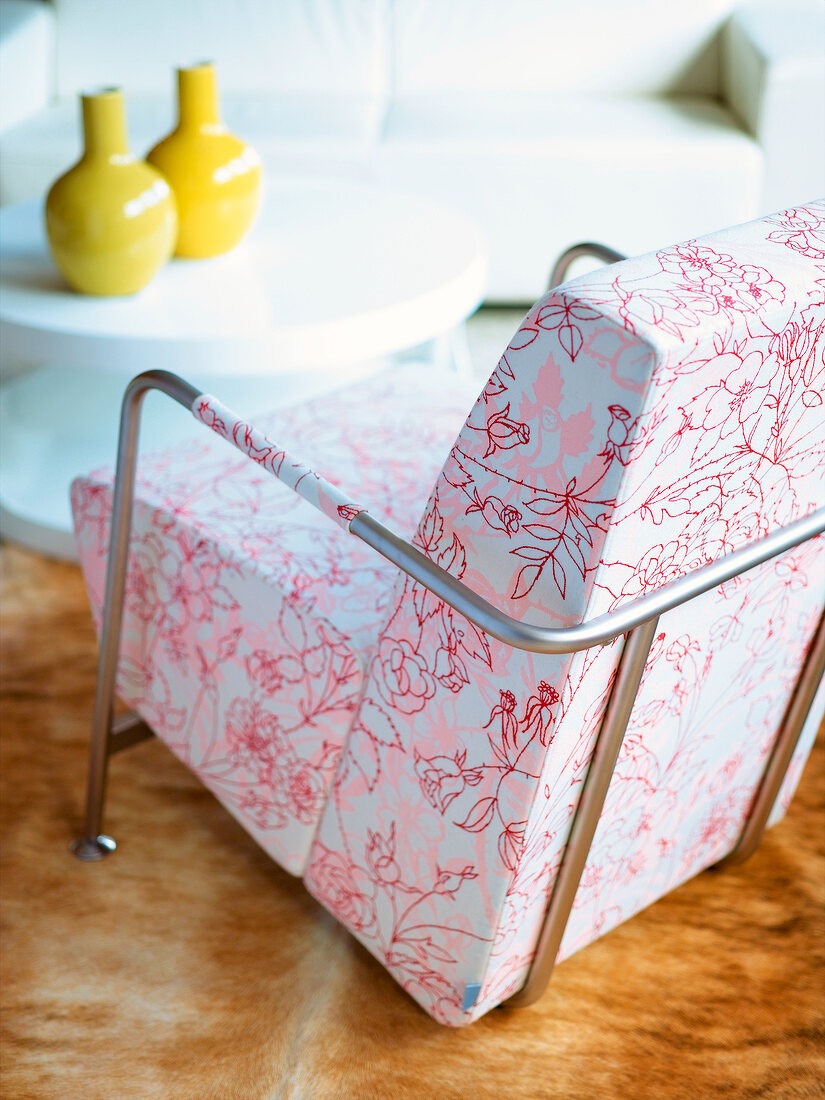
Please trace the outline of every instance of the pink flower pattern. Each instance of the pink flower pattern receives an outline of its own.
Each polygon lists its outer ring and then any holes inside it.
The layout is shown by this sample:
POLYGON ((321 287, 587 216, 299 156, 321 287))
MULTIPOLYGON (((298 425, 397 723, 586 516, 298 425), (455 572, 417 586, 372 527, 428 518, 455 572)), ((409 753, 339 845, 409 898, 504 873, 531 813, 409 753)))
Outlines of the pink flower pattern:
MULTIPOLYGON (((126 595, 119 692, 275 858, 294 874, 302 873, 335 767, 358 705, 367 654, 375 644, 392 582, 393 568, 296 497, 270 475, 197 428, 191 442, 141 460, 126 595)), ((266 419, 254 430, 226 415, 218 434, 236 434, 245 449, 257 445, 259 466, 286 460, 263 433, 270 430, 318 468, 360 486, 399 530, 411 532, 425 502, 426 476, 435 478, 475 391, 455 380, 445 381, 442 407, 431 415, 416 439, 409 436, 410 409, 425 405, 416 369, 407 368, 266 419), (369 411, 377 403, 389 409, 383 423, 375 426, 369 411)), ((75 482, 73 496, 78 545, 96 620, 101 614, 112 490, 111 470, 75 482)), ((223 406, 199 401, 197 415, 216 418, 223 406)), ((314 492, 324 491, 325 479, 306 475, 304 480, 314 492)), ((297 479, 304 468, 293 461, 288 472, 297 479)), ((327 495, 324 513, 339 506, 327 495)), ((397 671, 416 667, 415 655, 397 671)))
POLYGON ((347 530, 351 522, 362 509, 335 486, 302 462, 296 459, 286 450, 269 440, 261 430, 236 417, 212 395, 203 394, 198 397, 192 407, 193 415, 222 438, 230 442, 248 457, 276 476, 280 481, 347 530))
MULTIPOLYGON (((568 656, 533 655, 499 644, 276 485, 258 466, 237 464, 200 441, 150 460, 141 474, 119 690, 255 835, 373 953, 434 1018, 450 1025, 470 1023, 523 984, 615 671, 619 643, 568 656)), ((465 420, 461 393, 437 395, 413 370, 292 410, 287 440, 276 416, 260 426, 314 469, 327 471, 433 559, 511 615, 559 626, 607 611, 822 505, 825 470, 825 202, 620 264, 567 284, 532 307, 465 420)), ((825 594, 825 539, 816 539, 662 617, 559 958, 580 948, 724 855, 736 839, 825 594)), ((102 602, 111 474, 77 482, 74 500, 80 550, 96 615, 102 602)), ((800 741, 774 819, 787 807, 813 736, 815 718, 800 741)), ((348 523, 353 504, 336 502, 337 520, 348 523)))

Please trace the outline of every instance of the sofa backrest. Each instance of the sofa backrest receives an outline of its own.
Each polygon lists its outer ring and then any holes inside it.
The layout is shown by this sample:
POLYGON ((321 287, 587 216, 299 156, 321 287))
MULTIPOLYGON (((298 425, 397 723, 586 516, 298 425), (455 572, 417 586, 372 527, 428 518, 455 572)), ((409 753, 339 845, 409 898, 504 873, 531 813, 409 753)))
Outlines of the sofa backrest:
POLYGON ((73 95, 85 87, 115 83, 135 92, 168 92, 171 88, 171 68, 203 59, 215 60, 223 90, 381 94, 385 88, 385 0, 358 0, 354 3, 325 0, 231 0, 141 0, 137 3, 114 0, 54 0, 57 17, 57 95, 73 95))
MULTIPOLYGON (((562 286, 533 306, 481 394, 441 473, 416 537, 428 555, 512 615, 533 622, 567 624, 611 609, 809 513, 825 501, 825 212, 825 201, 622 263, 562 286)), ((394 959, 396 977, 435 1014, 454 1022, 475 1017, 522 983, 603 712, 620 645, 567 656, 530 655, 489 639, 409 580, 399 581, 308 873, 310 889, 329 853, 345 851, 354 867, 391 836, 394 876, 405 897, 426 897, 426 933, 434 947, 426 975, 421 943, 394 959)), ((818 538, 663 617, 562 949, 567 955, 729 851, 736 840, 825 596, 825 539, 818 538)), ((375 900, 375 927, 352 930, 376 953, 401 937, 394 923, 400 899, 382 887, 375 900)))
POLYGON ((655 94, 670 91, 715 95, 720 91, 718 32, 736 4, 734 0, 693 0, 685 5, 642 0, 619 4, 612 0, 513 0, 324 0, 211 0, 116 2, 109 0, 56 0, 58 95, 71 95, 85 87, 116 82, 135 92, 167 91, 171 67, 203 58, 216 60, 226 90, 353 92, 375 95, 490 90, 655 94))
POLYGON ((612 0, 585 0, 575 3, 547 0, 516 0, 506 4, 473 0, 393 0, 394 89, 397 94, 462 90, 501 90, 649 94, 673 91, 715 95, 719 89, 718 32, 734 6, 729 0, 697 0, 688 4, 662 3, 658 0, 639 0, 619 4, 612 0))

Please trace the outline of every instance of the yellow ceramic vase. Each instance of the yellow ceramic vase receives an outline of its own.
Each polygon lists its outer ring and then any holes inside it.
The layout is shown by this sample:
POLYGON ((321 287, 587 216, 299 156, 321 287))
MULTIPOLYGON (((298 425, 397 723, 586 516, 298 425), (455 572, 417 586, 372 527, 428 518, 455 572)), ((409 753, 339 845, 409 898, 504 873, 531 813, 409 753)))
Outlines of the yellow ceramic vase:
POLYGON ((113 296, 134 294, 148 283, 173 252, 177 231, 176 202, 168 184, 157 170, 136 159, 128 147, 123 96, 120 89, 112 88, 81 96, 84 142, 82 159, 54 183, 47 197, 45 215, 47 233, 55 263, 71 287, 84 294, 113 296))
POLYGON ((256 214, 260 200, 261 172, 260 160, 254 150, 228 132, 220 120, 215 69, 211 63, 206 62, 178 70, 179 118, 177 127, 148 153, 147 160, 162 172, 174 190, 178 208, 179 223, 176 255, 191 258, 205 258, 225 253, 234 247, 248 231, 256 214))

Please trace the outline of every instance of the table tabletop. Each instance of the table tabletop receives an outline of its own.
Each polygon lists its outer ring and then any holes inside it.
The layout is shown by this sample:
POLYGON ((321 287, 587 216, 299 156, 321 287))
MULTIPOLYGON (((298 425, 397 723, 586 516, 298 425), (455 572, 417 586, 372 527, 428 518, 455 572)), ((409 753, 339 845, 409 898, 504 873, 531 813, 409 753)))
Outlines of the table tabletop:
POLYGON ((144 290, 131 297, 104 298, 79 295, 68 289, 54 266, 46 243, 41 202, 20 203, 0 210, 0 318, 6 354, 37 362, 51 361, 130 375, 151 366, 180 371, 196 368, 199 375, 242 369, 246 374, 341 365, 387 355, 435 338, 465 318, 481 302, 486 280, 486 249, 478 229, 462 215, 421 199, 350 182, 296 178, 268 180, 260 214, 247 239, 231 253, 209 260, 172 260, 144 290))

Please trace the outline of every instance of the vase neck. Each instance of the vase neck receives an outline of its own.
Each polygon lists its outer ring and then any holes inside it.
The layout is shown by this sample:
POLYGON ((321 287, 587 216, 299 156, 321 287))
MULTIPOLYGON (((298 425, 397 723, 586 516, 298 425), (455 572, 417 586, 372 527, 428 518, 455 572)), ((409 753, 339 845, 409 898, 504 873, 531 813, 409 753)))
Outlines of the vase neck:
POLYGON ((119 88, 109 88, 94 92, 81 94, 85 157, 127 157, 129 152, 123 94, 119 88))
POLYGON ((178 69, 179 127, 219 126, 220 120, 216 75, 214 67, 211 63, 203 63, 189 67, 178 69))

